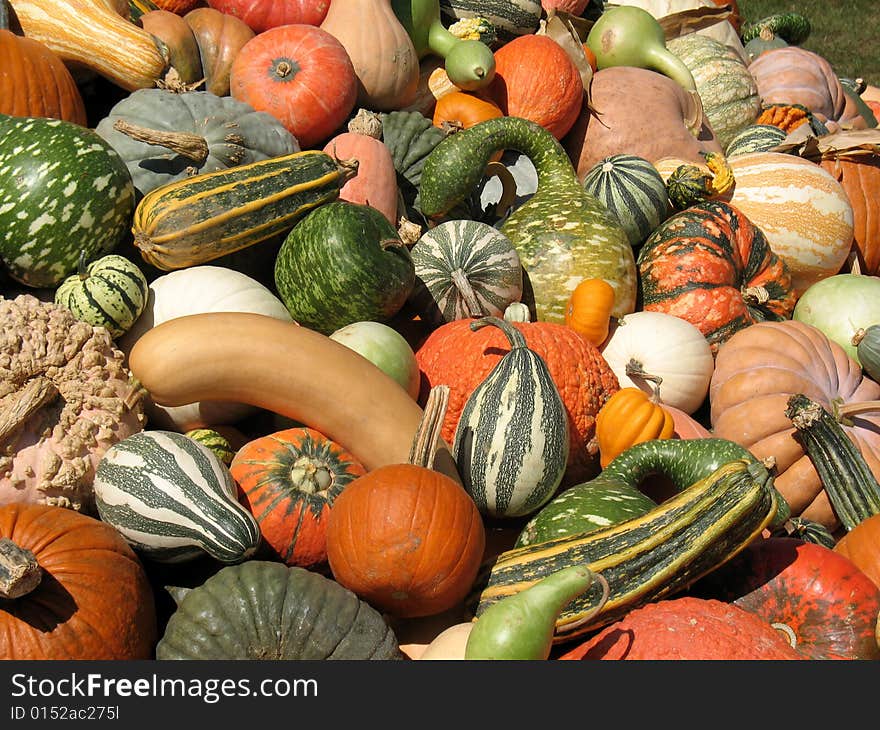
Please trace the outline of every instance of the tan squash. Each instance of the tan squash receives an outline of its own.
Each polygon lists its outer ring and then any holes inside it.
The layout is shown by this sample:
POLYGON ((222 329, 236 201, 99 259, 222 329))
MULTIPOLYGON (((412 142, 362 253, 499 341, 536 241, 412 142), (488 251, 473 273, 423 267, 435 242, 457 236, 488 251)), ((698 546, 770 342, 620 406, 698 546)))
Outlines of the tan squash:
POLYGON ((230 73, 231 67, 240 50, 256 34, 241 19, 210 7, 198 7, 183 15, 184 19, 192 30, 198 46, 205 83, 203 89, 219 96, 230 96, 230 73))
POLYGON ((333 0, 320 27, 337 38, 349 54, 359 79, 359 87, 357 104, 374 111, 389 111, 399 109, 409 104, 414 98, 418 89, 420 70, 418 55, 411 39, 393 11, 390 0, 333 0))
MULTIPOLYGON (((146 388, 154 402, 164 406, 178 406, 205 400, 231 401, 252 404, 309 426, 347 448, 369 471, 383 465, 406 463, 423 411, 398 383, 365 358, 344 345, 314 331, 264 315, 235 312, 192 314, 167 321, 146 332, 131 349, 128 363, 135 378, 146 388)), ((434 468, 461 482, 450 451, 444 443, 436 449, 434 468)))
POLYGON ((65 62, 92 70, 128 91, 154 87, 157 81, 163 77, 169 62, 166 49, 161 49, 154 36, 121 14, 120 7, 111 0, 9 0, 15 15, 25 35, 44 44, 65 62))
POLYGON ((160 9, 146 12, 139 18, 140 26, 164 43, 168 49, 170 67, 178 74, 176 80, 166 75, 166 82, 173 88, 176 81, 185 84, 196 84, 204 78, 198 43, 191 27, 182 16, 174 12, 160 9))

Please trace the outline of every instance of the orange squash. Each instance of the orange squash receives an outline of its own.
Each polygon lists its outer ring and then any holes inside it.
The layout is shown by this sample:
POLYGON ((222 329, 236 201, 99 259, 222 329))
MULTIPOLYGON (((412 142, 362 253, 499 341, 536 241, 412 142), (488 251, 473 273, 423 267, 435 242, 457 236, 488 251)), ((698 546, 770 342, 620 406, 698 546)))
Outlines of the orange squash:
POLYGON ((581 281, 574 289, 569 299, 565 312, 565 324, 577 332, 599 348, 608 336, 611 320, 611 313, 614 303, 614 289, 603 279, 596 279, 592 278, 581 281))
POLYGON ((642 442, 657 439, 669 439, 673 437, 675 428, 673 416, 659 401, 659 387, 655 387, 654 393, 650 395, 636 387, 627 387, 621 389, 611 396, 598 412, 596 420, 596 433, 600 455, 600 464, 603 469, 617 456, 629 447, 642 442))
POLYGON ((209 7, 197 7, 183 15, 184 19, 191 28, 197 41, 205 83, 204 89, 219 96, 228 96, 230 92, 229 77, 232 64, 245 44, 255 36, 255 32, 239 18, 209 7))
POLYGON ((880 588, 880 514, 869 517, 857 524, 854 528, 840 538, 833 549, 851 561, 858 567, 880 588))
POLYGON ((453 91, 438 98, 435 105, 432 122, 435 126, 443 128, 444 124, 459 128, 468 128, 482 121, 503 116, 501 109, 492 101, 478 97, 474 94, 462 91, 453 91))

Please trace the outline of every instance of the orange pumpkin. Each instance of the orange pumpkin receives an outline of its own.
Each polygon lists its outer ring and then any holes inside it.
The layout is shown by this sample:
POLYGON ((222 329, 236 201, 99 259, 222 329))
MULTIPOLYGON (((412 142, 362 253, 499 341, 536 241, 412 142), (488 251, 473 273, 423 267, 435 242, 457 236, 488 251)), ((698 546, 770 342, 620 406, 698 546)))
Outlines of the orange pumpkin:
POLYGON ((608 336, 615 294, 608 281, 592 278, 581 281, 575 288, 570 296, 565 312, 565 324, 577 332, 599 348, 608 336))
POLYGON ((3 556, 0 572, 0 660, 142 660, 151 658, 158 635, 154 596, 144 569, 137 556, 117 531, 108 524, 82 513, 56 506, 17 503, 0 507, 0 550, 3 556))
POLYGON ((494 102, 463 91, 454 91, 443 95, 437 99, 434 110, 433 119, 433 125, 442 128, 444 124, 465 129, 485 120, 503 116, 503 112, 494 102))
POLYGON ((432 450, 446 404, 438 408, 438 398, 445 398, 446 388, 436 388, 429 399, 409 463, 385 465, 355 479, 336 499, 327 524, 327 555, 333 576, 341 584, 378 609, 398 618, 417 618, 443 613, 463 601, 472 588, 484 553, 486 537, 482 519, 473 500, 452 478, 432 469, 425 455, 432 450))
POLYGON ((293 427, 259 437, 247 443, 237 451, 230 465, 230 471, 239 488, 239 501, 256 517, 264 543, 275 553, 273 557, 291 566, 312 567, 326 563, 326 526, 329 513, 336 498, 354 479, 366 473, 364 466, 342 446, 314 429, 306 427, 293 427))
POLYGON ((230 72, 232 64, 245 44, 255 36, 254 31, 238 17, 232 16, 210 7, 197 7, 184 15, 184 19, 191 28, 198 44, 202 69, 205 80, 204 89, 219 96, 228 96, 230 92, 230 72))
MULTIPOLYGON (((528 346, 543 358, 560 393, 569 418, 570 445, 568 466, 563 483, 575 483, 594 475, 598 467, 598 448, 594 440, 596 414, 609 397, 619 389, 618 379, 596 346, 564 324, 545 322, 517 322, 513 325, 523 332, 528 346)), ((450 387, 449 403, 441 435, 448 443, 452 443, 462 408, 470 395, 509 349, 506 338, 498 328, 486 327, 474 332, 470 328, 470 318, 446 323, 433 331, 416 350, 416 358, 423 376, 420 402, 424 402, 430 386, 447 383, 450 387)))
POLYGON ((880 514, 876 514, 860 522, 851 530, 840 538, 833 549, 851 561, 865 573, 876 585, 880 588, 880 514))
POLYGON ((642 442, 657 439, 669 439, 673 437, 675 426, 673 416, 659 401, 659 388, 655 388, 651 396, 639 388, 627 387, 621 389, 611 396, 598 412, 596 420, 596 434, 600 455, 600 464, 603 469, 617 456, 629 447, 642 442))
POLYGON ((559 140, 572 128, 584 105, 584 88, 581 76, 573 61, 558 43, 547 35, 528 34, 517 37, 501 46, 495 53, 496 70, 494 79, 483 92, 508 116, 525 118, 543 126, 559 140))

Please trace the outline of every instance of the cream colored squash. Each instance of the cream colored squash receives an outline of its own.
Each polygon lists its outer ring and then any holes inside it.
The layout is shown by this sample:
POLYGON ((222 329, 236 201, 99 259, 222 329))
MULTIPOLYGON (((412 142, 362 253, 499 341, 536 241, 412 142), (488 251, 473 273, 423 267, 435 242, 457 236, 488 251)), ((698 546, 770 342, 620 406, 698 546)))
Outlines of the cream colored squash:
POLYGON ((442 632, 430 642, 418 656, 418 660, 464 660, 467 642, 474 624, 472 621, 451 626, 442 632))
POLYGON ((648 393, 653 393, 654 383, 638 375, 630 365, 633 360, 644 372, 661 378, 659 393, 661 402, 675 407, 689 414, 694 413, 705 400, 714 368, 714 359, 708 342, 698 328, 686 320, 661 312, 638 311, 626 315, 617 322, 601 349, 603 355, 618 378, 621 387, 636 387, 648 393))
MULTIPOLYGON (((232 269, 217 266, 203 265, 178 270, 159 276, 150 284, 148 300, 143 313, 130 329, 116 344, 128 356, 138 339, 146 332, 165 321, 192 314, 229 311, 262 314, 290 322, 292 318, 284 305, 274 293, 251 277, 232 269)), ((208 401, 173 407, 158 406, 148 398, 145 403, 150 428, 168 428, 184 432, 193 428, 234 423, 257 410, 252 406, 239 403, 208 401)))

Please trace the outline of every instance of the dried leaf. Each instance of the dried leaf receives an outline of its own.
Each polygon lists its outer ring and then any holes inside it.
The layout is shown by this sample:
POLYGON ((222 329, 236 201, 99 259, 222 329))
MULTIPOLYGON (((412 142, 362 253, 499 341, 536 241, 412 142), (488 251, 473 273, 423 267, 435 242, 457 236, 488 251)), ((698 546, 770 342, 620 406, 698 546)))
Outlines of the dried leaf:
POLYGON ((880 156, 880 129, 846 130, 817 137, 806 124, 792 131, 782 142, 771 149, 771 151, 794 154, 817 163, 823 159, 856 158, 866 156, 880 156))
POLYGON ((657 19, 664 31, 667 40, 675 38, 710 27, 729 18, 732 13, 732 4, 722 6, 710 6, 694 8, 671 14, 657 19))
POLYGON ((585 95, 585 104, 590 107, 590 95, 589 90, 593 75, 592 68, 585 54, 582 41, 571 21, 569 14, 559 14, 552 8, 541 21, 535 35, 546 35, 558 43, 572 60, 582 79, 585 95))

